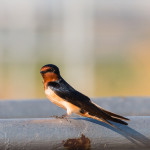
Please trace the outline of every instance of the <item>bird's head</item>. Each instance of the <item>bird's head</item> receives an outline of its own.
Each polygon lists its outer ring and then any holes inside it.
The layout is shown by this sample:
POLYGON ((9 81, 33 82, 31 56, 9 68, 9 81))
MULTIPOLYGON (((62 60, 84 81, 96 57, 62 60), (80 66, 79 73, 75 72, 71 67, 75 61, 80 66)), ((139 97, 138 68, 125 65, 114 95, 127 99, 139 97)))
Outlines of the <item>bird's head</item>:
POLYGON ((45 65, 41 68, 40 72, 44 80, 44 82, 47 82, 56 81, 60 78, 60 74, 59 69, 58 67, 52 64, 48 64, 46 65, 45 65))

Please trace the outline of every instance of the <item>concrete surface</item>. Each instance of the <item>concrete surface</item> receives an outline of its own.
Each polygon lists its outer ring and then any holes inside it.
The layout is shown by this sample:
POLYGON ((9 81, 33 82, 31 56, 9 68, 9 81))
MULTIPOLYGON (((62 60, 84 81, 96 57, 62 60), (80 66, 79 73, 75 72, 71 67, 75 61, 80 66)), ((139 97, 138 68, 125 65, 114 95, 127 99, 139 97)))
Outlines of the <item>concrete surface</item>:
POLYGON ((47 99, 35 100, 0 101, 0 150, 58 150, 64 149, 71 150, 104 150, 102 149, 111 150, 115 150, 119 149, 124 150, 134 149, 139 150, 150 150, 150 98, 146 97, 116 97, 114 98, 103 98, 91 99, 96 103, 106 109, 122 115, 126 116, 131 119, 128 126, 121 125, 116 123, 112 123, 118 127, 118 129, 113 128, 106 124, 98 121, 87 118, 82 118, 76 115, 72 115, 73 118, 67 119, 59 119, 51 116, 60 116, 65 113, 65 111, 53 104, 47 99))
POLYGON ((142 116, 141 117, 137 116, 136 117, 132 116, 128 126, 121 125, 116 123, 115 125, 121 129, 116 129, 109 126, 104 123, 90 119, 82 118, 60 119, 51 118, 47 119, 4 119, 0 119, 0 150, 60 150, 64 149, 73 150, 114 150, 118 150, 117 149, 121 150, 132 149, 141 150, 150 149, 150 117, 146 117, 142 116))

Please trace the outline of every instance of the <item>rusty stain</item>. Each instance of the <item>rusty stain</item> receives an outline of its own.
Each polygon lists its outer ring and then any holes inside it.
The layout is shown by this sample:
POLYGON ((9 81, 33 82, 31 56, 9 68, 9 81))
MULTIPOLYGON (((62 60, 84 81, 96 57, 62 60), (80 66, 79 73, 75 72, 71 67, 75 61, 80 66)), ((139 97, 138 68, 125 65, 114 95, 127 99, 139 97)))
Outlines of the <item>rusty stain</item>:
POLYGON ((90 150, 90 142, 89 138, 85 137, 86 136, 82 134, 80 138, 69 139, 65 141, 63 141, 63 143, 64 147, 68 150, 90 150))

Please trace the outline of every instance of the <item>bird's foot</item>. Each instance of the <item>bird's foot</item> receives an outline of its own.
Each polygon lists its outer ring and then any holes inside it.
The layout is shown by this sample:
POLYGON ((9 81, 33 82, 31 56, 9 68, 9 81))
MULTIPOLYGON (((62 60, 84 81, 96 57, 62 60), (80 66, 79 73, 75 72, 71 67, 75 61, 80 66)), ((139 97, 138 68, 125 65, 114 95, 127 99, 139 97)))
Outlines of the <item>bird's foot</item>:
POLYGON ((69 115, 67 114, 65 114, 61 116, 58 116, 54 115, 49 117, 53 117, 59 119, 65 119, 69 118, 69 115))
POLYGON ((65 114, 61 116, 59 117, 63 119, 68 119, 69 117, 69 115, 67 114, 65 114))
POLYGON ((57 119, 64 119, 71 123, 71 121, 69 119, 69 115, 67 114, 65 114, 61 116, 52 116, 55 117, 57 119))

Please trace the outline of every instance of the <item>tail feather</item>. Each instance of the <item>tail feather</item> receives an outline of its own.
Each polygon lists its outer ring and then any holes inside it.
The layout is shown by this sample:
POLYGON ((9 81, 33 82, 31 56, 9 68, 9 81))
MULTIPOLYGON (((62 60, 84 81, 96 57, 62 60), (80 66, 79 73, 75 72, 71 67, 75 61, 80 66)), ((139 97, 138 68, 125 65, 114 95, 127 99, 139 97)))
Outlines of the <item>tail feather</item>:
POLYGON ((110 118, 112 119, 108 119, 114 122, 126 125, 128 125, 128 123, 119 119, 115 118, 110 118))
POLYGON ((122 120, 126 120, 128 121, 130 120, 124 117, 113 113, 106 110, 105 110, 96 104, 92 103, 90 103, 88 108, 87 106, 85 110, 86 112, 87 113, 80 114, 80 115, 91 118, 104 122, 110 125, 111 126, 116 128, 114 125, 109 122, 110 121, 111 121, 125 125, 127 125, 129 124, 122 120))
POLYGON ((119 115, 106 110, 94 103, 93 104, 95 105, 104 112, 114 118, 121 119, 123 120, 130 121, 130 119, 124 117, 119 115))
POLYGON ((117 119, 121 119, 124 120, 129 121, 130 119, 124 117, 116 114, 103 109, 102 108, 103 111, 112 117, 117 119))

